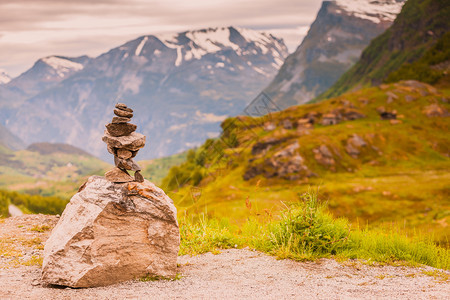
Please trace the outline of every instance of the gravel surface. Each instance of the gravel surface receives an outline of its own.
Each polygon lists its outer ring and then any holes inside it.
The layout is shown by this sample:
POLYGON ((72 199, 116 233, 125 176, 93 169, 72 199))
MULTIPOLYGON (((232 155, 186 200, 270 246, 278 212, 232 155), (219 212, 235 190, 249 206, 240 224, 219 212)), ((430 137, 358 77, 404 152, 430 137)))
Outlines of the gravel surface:
MULTIPOLYGON (((130 281, 106 287, 79 289, 47 287, 40 283, 40 266, 26 266, 12 262, 10 257, 1 257, 3 264, 0 270, 0 299, 181 299, 299 299, 371 299, 375 298, 402 299, 450 299, 450 285, 448 279, 450 273, 427 267, 418 268, 386 266, 371 266, 355 261, 337 262, 331 259, 323 259, 316 262, 297 262, 289 260, 280 260, 262 253, 245 249, 228 249, 217 255, 209 253, 192 257, 188 256, 179 256, 179 271, 182 279, 171 281, 164 280, 156 281, 130 281), (445 276, 426 276, 423 271, 431 271, 445 276)), ((49 232, 39 232, 30 231, 25 224, 49 224, 57 220, 43 215, 30 219, 25 216, 10 218, 0 224, 0 241, 11 239, 11 230, 28 234, 32 232, 44 241, 49 232)), ((0 247, 5 247, 4 242, 0 247)))

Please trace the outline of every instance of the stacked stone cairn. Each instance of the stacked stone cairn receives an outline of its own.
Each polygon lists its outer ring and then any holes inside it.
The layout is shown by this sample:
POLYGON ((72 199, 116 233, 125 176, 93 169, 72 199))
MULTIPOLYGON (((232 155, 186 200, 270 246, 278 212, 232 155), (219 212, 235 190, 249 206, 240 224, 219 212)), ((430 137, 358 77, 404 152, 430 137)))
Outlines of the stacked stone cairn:
POLYGON ((141 169, 139 165, 133 161, 133 159, 139 150, 145 146, 145 136, 135 132, 137 126, 133 124, 129 123, 133 115, 133 110, 123 103, 119 103, 115 105, 114 113, 115 115, 110 123, 106 125, 106 129, 102 139, 107 145, 107 151, 114 155, 114 162, 116 167, 105 174, 106 179, 111 182, 118 183, 130 182, 132 181, 143 182, 144 178, 140 173, 141 169), (134 171, 134 179, 127 171, 134 171))

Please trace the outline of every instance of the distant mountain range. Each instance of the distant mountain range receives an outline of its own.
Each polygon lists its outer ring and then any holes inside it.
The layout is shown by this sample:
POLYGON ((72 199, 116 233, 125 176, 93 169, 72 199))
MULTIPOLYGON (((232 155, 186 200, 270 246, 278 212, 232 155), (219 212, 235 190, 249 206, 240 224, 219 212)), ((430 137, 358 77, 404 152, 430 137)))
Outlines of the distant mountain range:
POLYGON ((390 26, 401 9, 405 0, 382 0, 378 1, 366 0, 340 0, 336 1, 324 1, 320 10, 306 37, 296 51, 288 57, 276 76, 264 91, 281 107, 285 107, 305 103, 311 100, 328 89, 347 70, 358 60, 362 51, 370 42, 373 38, 381 34, 390 26))
POLYGON ((0 116, 8 128, 27 143, 46 141, 69 143, 105 159, 110 158, 101 139, 105 124, 111 120, 114 104, 119 101, 126 103, 135 110, 134 122, 138 125, 138 131, 147 135, 148 145, 140 153, 140 159, 169 155, 196 146, 209 137, 217 136, 220 129, 219 125, 226 117, 239 114, 273 77, 288 54, 284 41, 269 34, 241 28, 228 27, 190 31, 169 35, 149 35, 130 41, 95 58, 82 57, 72 58, 52 56, 39 60, 30 70, 0 87, 0 116))

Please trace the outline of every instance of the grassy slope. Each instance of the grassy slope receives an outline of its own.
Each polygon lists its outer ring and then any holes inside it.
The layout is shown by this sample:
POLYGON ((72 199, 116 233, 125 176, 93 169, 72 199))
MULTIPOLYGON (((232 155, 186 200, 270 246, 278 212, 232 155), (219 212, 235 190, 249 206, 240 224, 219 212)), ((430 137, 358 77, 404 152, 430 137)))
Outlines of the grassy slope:
POLYGON ((409 0, 404 6, 394 23, 385 33, 374 39, 363 52, 359 61, 347 72, 327 91, 316 99, 317 100, 338 96, 348 91, 384 82, 392 82, 407 79, 414 79, 434 84, 448 76, 445 69, 431 67, 450 60, 450 49, 444 46, 448 43, 450 25, 448 19, 450 8, 448 1, 442 0, 409 0))
POLYGON ((13 151, 4 148, 0 150, 0 189, 4 189, 28 193, 29 194, 38 194, 46 196, 57 196, 65 198, 69 198, 75 193, 77 189, 89 175, 96 174, 102 175, 110 166, 106 163, 92 156, 88 155, 69 154, 60 152, 52 153, 45 155, 32 151, 25 150, 13 151))
POLYGON ((173 166, 181 164, 186 158, 186 152, 181 152, 183 153, 176 154, 166 157, 151 160, 143 161, 138 162, 141 167, 143 171, 141 172, 144 178, 155 183, 155 184, 160 185, 163 179, 167 174, 170 168, 173 166))
MULTIPOLYGON (((175 202, 181 215, 197 214, 203 212, 220 217, 232 217, 233 222, 243 222, 248 217, 246 204, 251 204, 258 214, 274 215, 287 203, 294 201, 312 185, 321 187, 320 197, 326 199, 331 212, 336 216, 344 216, 354 223, 377 225, 387 222, 398 222, 407 229, 417 228, 434 233, 436 239, 444 243, 449 235, 450 211, 450 190, 449 128, 450 122, 448 117, 428 117, 423 112, 433 104, 443 109, 450 110, 448 90, 438 91, 430 86, 419 88, 401 84, 391 84, 362 90, 319 103, 293 107, 285 111, 271 115, 271 122, 277 126, 273 131, 265 131, 261 125, 269 119, 258 119, 240 118, 236 129, 224 131, 221 140, 209 141, 194 153, 188 154, 188 161, 179 167, 173 168, 163 182, 163 186, 175 202), (270 173, 270 167, 265 162, 274 157, 275 153, 297 141, 300 146, 295 152, 303 157, 305 164, 317 177, 300 176, 297 180, 287 180, 276 176, 268 178, 261 174, 247 181, 242 177, 251 166, 258 166, 270 173), (359 120, 347 121, 331 126, 315 125, 309 134, 303 135, 296 129, 284 129, 280 123, 288 118, 293 124, 309 112, 325 113, 350 106, 367 116, 359 120), (367 144, 356 159, 349 155, 345 149, 348 138, 357 133, 367 144), (313 151, 322 145, 328 146, 336 163, 325 166, 317 160, 313 151), (251 151, 256 144, 270 138, 280 141, 261 156, 252 156, 251 151), (396 110, 401 123, 392 125, 389 120, 381 120, 376 108, 381 106, 390 111, 396 110), (221 163, 215 163, 221 155, 209 155, 210 144, 219 149, 223 140, 236 147, 223 147, 224 158, 221 163), (399 98, 391 102, 387 100, 390 91, 399 98), (185 182, 180 189, 176 185, 185 182), (414 101, 405 101, 410 96, 414 101)), ((227 123, 239 119, 228 119, 227 123)))

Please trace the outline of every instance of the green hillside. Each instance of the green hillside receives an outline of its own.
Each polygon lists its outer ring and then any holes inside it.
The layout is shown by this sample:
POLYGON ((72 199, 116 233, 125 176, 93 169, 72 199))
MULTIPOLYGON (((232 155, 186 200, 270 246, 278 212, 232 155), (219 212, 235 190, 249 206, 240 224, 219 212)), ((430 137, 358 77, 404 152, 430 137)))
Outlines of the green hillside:
POLYGON ((138 162, 142 169, 142 174, 144 178, 158 185, 160 185, 163 179, 168 173, 171 167, 178 165, 185 161, 187 152, 181 152, 183 153, 176 154, 169 156, 155 159, 151 160, 141 161, 138 162))
POLYGON ((208 140, 199 149, 190 151, 183 165, 172 168, 163 182, 163 187, 175 202, 181 215, 196 215, 200 213, 221 217, 229 217, 235 222, 244 222, 250 210, 261 217, 276 215, 279 210, 297 199, 311 187, 319 187, 320 198, 325 199, 331 212, 336 216, 345 216, 354 224, 376 226, 389 222, 395 222, 410 230, 417 228, 426 232, 434 232, 436 240, 446 243, 449 234, 450 212, 450 144, 449 127, 450 93, 416 81, 403 82, 364 89, 319 103, 298 106, 257 119, 242 117, 227 119, 222 125, 224 130, 219 140, 208 140))
POLYGON ((88 176, 94 174, 102 175, 111 166, 106 163, 73 146, 61 144, 40 143, 31 145, 25 150, 13 151, 4 147, 0 147, 0 189, 23 192, 27 194, 49 196, 56 196, 69 199, 88 176))
POLYGON ((373 40, 363 52, 359 61, 348 71, 327 91, 316 99, 317 100, 338 96, 346 92, 369 86, 409 79, 417 80, 431 84, 436 84, 443 86, 449 86, 450 36, 450 2, 445 0, 408 0, 392 26, 381 35, 373 40))

